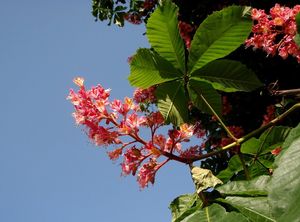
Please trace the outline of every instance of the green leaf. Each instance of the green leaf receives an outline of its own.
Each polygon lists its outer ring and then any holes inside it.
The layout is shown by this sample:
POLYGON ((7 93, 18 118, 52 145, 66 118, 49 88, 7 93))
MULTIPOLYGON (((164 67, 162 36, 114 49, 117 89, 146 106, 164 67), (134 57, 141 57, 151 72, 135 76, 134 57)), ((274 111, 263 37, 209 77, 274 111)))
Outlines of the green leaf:
POLYGON ((282 146, 283 149, 286 149, 291 146, 292 143, 299 137, 300 129, 300 125, 298 125, 298 126, 290 130, 288 135, 285 140, 282 146))
POLYGON ((284 152, 276 158, 275 163, 278 167, 274 170, 272 178, 269 185, 270 189, 269 196, 269 201, 272 211, 274 217, 278 218, 278 221, 299 221, 300 215, 300 211, 296 209, 300 203, 300 197, 299 193, 300 187, 300 146, 300 124, 290 132, 290 134, 286 140, 288 146, 284 152))
POLYGON ((263 133, 260 137, 259 139, 253 138, 250 139, 241 145, 241 152, 247 154, 252 154, 258 156, 267 153, 271 151, 277 147, 280 147, 290 133, 290 128, 288 127, 281 126, 277 126, 270 128, 263 133))
POLYGON ((299 47, 300 47, 300 11, 296 16, 297 31, 297 33, 294 39, 294 40, 299 47))
POLYGON ((239 196, 252 197, 263 196, 267 196, 268 189, 267 185, 270 180, 270 176, 265 176, 265 175, 253 179, 249 181, 231 181, 223 185, 216 188, 216 190, 220 192, 223 196, 227 197, 228 196, 239 196))
POLYGON ((172 64, 167 61, 154 52, 149 49, 142 48, 137 51, 132 60, 130 64, 130 69, 131 73, 128 79, 131 85, 136 87, 145 88, 168 81, 181 77, 180 71, 176 70, 172 65, 172 64))
POLYGON ((204 100, 204 98, 219 116, 221 113, 222 105, 221 96, 209 83, 197 80, 192 79, 189 81, 188 88, 190 98, 195 106, 201 111, 207 113, 214 114, 208 106, 204 100))
POLYGON ((158 100, 158 108, 161 113, 166 121, 166 122, 170 122, 177 126, 182 125, 180 124, 184 123, 188 121, 189 112, 188 114, 188 99, 185 94, 183 83, 179 81, 174 81, 170 82, 164 83, 158 86, 156 90, 156 96, 158 100))
POLYGON ((199 193, 209 188, 212 188, 219 184, 223 184, 224 183, 215 176, 213 174, 210 170, 198 167, 193 167, 191 171, 192 177, 195 184, 196 185, 197 193, 199 193))
POLYGON ((253 137, 254 138, 251 138, 242 144, 241 148, 241 152, 245 154, 253 154, 253 155, 257 153, 261 144, 261 141, 260 140, 253 137))
POLYGON ((295 18, 296 20, 297 27, 297 31, 300 35, 300 13, 299 11, 295 18))
POLYGON ((224 208, 218 204, 213 204, 209 206, 195 212, 182 220, 180 221, 183 222, 233 222, 237 221, 240 222, 244 222, 248 221, 242 214, 235 212, 226 212, 225 208, 224 208))
POLYGON ((300 47, 300 34, 298 33, 297 33, 294 38, 294 40, 299 47, 300 47))
POLYGON ((172 215, 172 222, 180 222, 185 218, 192 214, 196 211, 200 209, 202 205, 202 203, 198 197, 199 196, 195 193, 196 194, 188 194, 182 195, 174 199, 171 203, 169 208, 171 209, 172 215))
MULTIPOLYGON (((254 157, 252 161, 249 162, 250 166, 248 166, 249 177, 252 178, 254 178, 263 175, 269 175, 269 169, 264 165, 262 163, 263 161, 266 165, 266 161, 268 160, 260 161, 264 159, 261 157, 260 159, 259 157, 257 161, 254 157)), ((268 165, 272 165, 272 161, 271 163, 267 163, 268 165)))
POLYGON ((261 176, 249 181, 236 181, 230 182, 217 188, 217 189, 225 199, 218 199, 218 201, 228 204, 235 208, 246 217, 250 221, 260 222, 264 222, 275 221, 271 216, 269 203, 268 205, 267 192, 268 184, 270 180, 270 176, 261 176))
POLYGON ((215 89, 227 92, 244 91, 251 91, 263 85, 258 79, 252 70, 248 69, 245 65, 240 62, 226 59, 216 60, 211 62, 207 64, 203 67, 197 70, 191 74, 192 79, 203 79, 209 81, 215 89))
POLYGON ((167 0, 154 11, 148 20, 146 33, 148 38, 151 45, 160 55, 173 64, 173 66, 180 69, 184 74, 186 69, 185 66, 185 58, 184 45, 183 41, 180 36, 178 28, 178 22, 177 18, 178 14, 178 9, 175 4, 172 3, 171 0, 167 0))
POLYGON ((224 9, 220 11, 216 12, 206 18, 197 30, 192 41, 191 46, 188 66, 190 71, 192 72, 202 67, 206 64, 212 61, 223 57, 227 55, 233 51, 241 45, 247 38, 251 31, 252 25, 252 21, 246 18, 243 14, 244 7, 238 6, 232 6, 224 9))
POLYGON ((224 200, 220 200, 221 202, 229 204, 236 209, 250 221, 257 222, 276 222, 276 220, 271 216, 270 211, 270 207, 268 203, 267 197, 237 197, 231 196, 233 197, 228 197, 224 200))
POLYGON ((238 155, 234 155, 229 161, 228 166, 225 170, 223 170, 216 176, 225 183, 230 180, 233 176, 242 170, 243 170, 243 167, 238 155))

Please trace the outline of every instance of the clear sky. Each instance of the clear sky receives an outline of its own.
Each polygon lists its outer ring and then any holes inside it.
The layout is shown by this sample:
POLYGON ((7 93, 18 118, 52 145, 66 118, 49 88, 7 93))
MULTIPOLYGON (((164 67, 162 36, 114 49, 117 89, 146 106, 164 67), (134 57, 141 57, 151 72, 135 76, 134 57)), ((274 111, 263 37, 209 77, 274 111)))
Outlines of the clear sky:
POLYGON ((126 79, 129 72, 127 57, 133 54, 137 48, 147 46, 146 38, 142 35, 145 27, 128 25, 125 29, 109 27, 104 23, 95 22, 91 14, 91 1, 52 0, 48 1, 32 0, 23 1, 19 0, 10 1, 0 0, 0 74, 1 78, 0 99, 0 222, 117 222, 121 221, 136 222, 168 222, 171 218, 168 206, 171 200, 181 194, 193 192, 193 185, 187 167, 171 163, 160 170, 157 176, 155 185, 141 191, 134 177, 121 177, 120 167, 118 163, 113 164, 106 155, 104 150, 91 144, 82 129, 76 127, 71 116, 72 106, 66 99, 69 90, 73 85, 72 80, 74 76, 83 76, 89 86, 101 83, 104 87, 112 89, 112 98, 122 98, 127 95, 131 95, 133 90, 126 79))

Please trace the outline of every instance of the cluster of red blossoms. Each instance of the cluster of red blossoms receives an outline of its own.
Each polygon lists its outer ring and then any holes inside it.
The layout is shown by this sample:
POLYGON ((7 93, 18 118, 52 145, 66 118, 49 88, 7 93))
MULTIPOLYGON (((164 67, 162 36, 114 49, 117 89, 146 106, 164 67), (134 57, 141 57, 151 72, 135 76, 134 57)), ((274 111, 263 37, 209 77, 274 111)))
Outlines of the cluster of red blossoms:
POLYGON ((187 48, 189 49, 191 44, 192 37, 194 29, 195 28, 191 25, 185 22, 181 21, 179 21, 178 25, 180 34, 182 39, 183 39, 185 43, 187 48))
POLYGON ((300 5, 297 5, 292 8, 286 7, 281 7, 278 3, 272 8, 270 9, 270 13, 266 14, 264 10, 252 9, 252 19, 254 20, 254 24, 252 28, 253 36, 246 41, 246 47, 253 46, 255 50, 256 48, 263 49, 269 55, 273 56, 277 54, 285 59, 290 55, 295 57, 300 64, 300 47, 295 43, 294 39, 297 32, 297 28, 295 19, 296 15, 300 12, 300 5))
POLYGON ((153 10, 157 3, 157 0, 145 0, 142 4, 138 11, 139 12, 129 12, 125 14, 124 19, 128 21, 129 23, 137 25, 142 23, 145 19, 146 16, 147 18, 148 13, 153 10))
MULTIPOLYGON (((71 89, 68 98, 74 106, 75 110, 73 116, 77 124, 85 126, 87 131, 88 136, 92 142, 98 146, 106 146, 114 145, 114 150, 107 152, 111 160, 116 160, 120 157, 124 157, 121 164, 122 170, 122 175, 137 174, 137 179, 141 188, 145 187, 150 183, 154 183, 155 175, 160 168, 170 160, 174 160, 185 163, 190 163, 192 158, 201 155, 201 149, 198 145, 187 149, 182 149, 182 143, 189 141, 190 137, 197 133, 194 126, 186 124, 181 125, 178 129, 172 129, 168 131, 168 137, 158 133, 158 129, 164 125, 164 120, 162 116, 159 112, 142 112, 137 104, 130 98, 125 97, 124 101, 117 100, 109 101, 110 89, 105 89, 100 85, 93 87, 89 90, 85 89, 83 78, 75 78, 74 83, 80 87, 77 92, 71 89), (150 139, 146 140, 141 137, 140 130, 144 127, 150 131, 151 135, 150 139)), ((145 96, 139 91, 135 96, 135 100, 140 101, 144 100, 145 96)), ((147 93, 153 90, 150 89, 147 93)))

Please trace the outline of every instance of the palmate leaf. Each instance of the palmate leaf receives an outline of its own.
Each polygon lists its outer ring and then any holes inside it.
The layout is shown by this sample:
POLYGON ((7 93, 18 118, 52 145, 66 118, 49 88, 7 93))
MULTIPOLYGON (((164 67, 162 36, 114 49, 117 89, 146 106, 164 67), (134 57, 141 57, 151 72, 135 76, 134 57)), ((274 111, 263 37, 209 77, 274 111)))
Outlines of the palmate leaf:
POLYGON ((177 6, 170 1, 172 0, 167 0, 162 2, 164 3, 156 9, 153 13, 148 20, 146 34, 152 47, 163 57, 167 60, 172 63, 174 67, 179 68, 184 74, 186 69, 185 66, 185 58, 184 45, 183 41, 180 36, 178 28, 178 19, 177 21, 178 10, 177 6))
POLYGON ((177 126, 178 126, 188 121, 188 115, 189 117, 188 108, 188 99, 186 95, 185 94, 183 83, 180 81, 173 81, 171 82, 167 82, 162 84, 157 87, 156 92, 156 96, 158 101, 157 105, 159 110, 167 123, 170 122, 177 126))
POLYGON ((138 52, 134 56, 130 64, 130 69, 131 73, 128 79, 131 85, 136 87, 145 88, 168 81, 181 77, 180 71, 174 68, 171 63, 164 59, 156 53, 148 49, 142 48, 136 51, 138 52))
POLYGON ((199 79, 199 80, 203 79, 209 81, 215 89, 227 92, 242 91, 251 91, 263 85, 258 79, 252 70, 249 69, 239 61, 235 61, 226 59, 222 59, 220 60, 216 60, 211 62, 207 64, 203 67, 197 70, 191 74, 191 79, 199 79))
POLYGON ((243 16, 244 7, 236 6, 232 6, 224 9, 220 11, 214 13, 206 18, 197 30, 192 41, 191 46, 188 64, 188 68, 190 72, 192 72, 202 67, 206 64, 212 61, 223 57, 227 55, 233 51, 241 45, 247 38, 251 31, 252 21, 243 16))
POLYGON ((221 110, 222 106, 221 97, 220 95, 209 83, 192 79, 189 81, 188 88, 189 94, 192 101, 195 106, 201 111, 207 113, 214 114, 205 102, 204 99, 207 101, 217 114, 221 115, 221 110))

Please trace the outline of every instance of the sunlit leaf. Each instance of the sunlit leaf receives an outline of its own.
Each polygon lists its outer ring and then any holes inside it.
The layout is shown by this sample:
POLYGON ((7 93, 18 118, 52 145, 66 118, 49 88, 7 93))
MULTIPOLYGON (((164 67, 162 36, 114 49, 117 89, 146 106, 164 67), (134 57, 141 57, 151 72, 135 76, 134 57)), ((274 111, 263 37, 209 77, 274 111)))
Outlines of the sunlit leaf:
POLYGON ((241 45, 247 38, 251 31, 252 21, 243 14, 244 7, 238 6, 232 6, 223 9, 223 10, 214 13, 206 18, 197 30, 193 38, 191 45, 190 53, 189 58, 188 65, 190 72, 192 72, 202 67, 206 64, 212 61, 223 57, 227 55, 233 51, 241 45))
POLYGON ((170 82, 164 83, 158 86, 156 90, 156 96, 158 100, 158 108, 161 113, 167 122, 170 122, 178 126, 188 121, 188 115, 189 117, 188 108, 188 99, 185 93, 183 83, 180 81, 174 81, 170 82))
POLYGON ((146 34, 152 47, 164 58, 170 62, 175 66, 173 67, 179 68, 184 74, 186 69, 185 66, 185 60, 184 45, 183 41, 180 36, 178 28, 178 22, 177 18, 178 14, 178 9, 176 5, 171 2, 171 0, 166 0, 154 11, 148 20, 146 34))
POLYGON ((197 70, 191 74, 192 79, 203 79, 209 81, 215 89, 227 92, 242 91, 251 91, 263 85, 261 83, 257 78, 253 71, 248 68, 240 62, 226 59, 222 59, 220 60, 216 60, 211 62, 207 64, 203 67, 197 70))
POLYGON ((171 63, 167 61, 154 52, 149 49, 142 48, 137 51, 132 60, 130 64, 130 69, 131 73, 128 79, 131 85, 136 87, 145 88, 168 81, 181 77, 180 71, 174 68, 171 63))
POLYGON ((197 194, 196 193, 194 194, 188 194, 182 195, 174 199, 171 203, 169 208, 171 209, 172 215, 172 222, 180 222, 185 218, 192 214, 196 211, 200 209, 202 205, 202 203, 199 198, 197 194))

